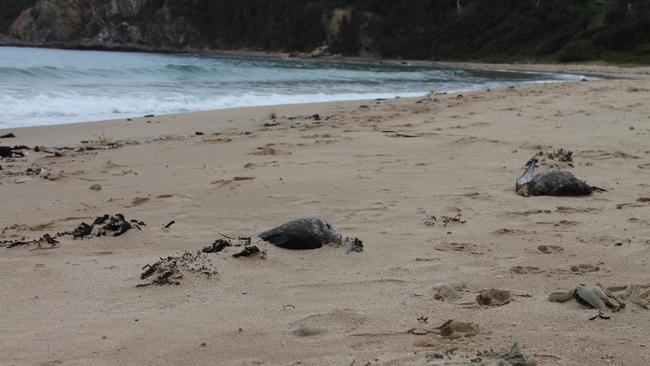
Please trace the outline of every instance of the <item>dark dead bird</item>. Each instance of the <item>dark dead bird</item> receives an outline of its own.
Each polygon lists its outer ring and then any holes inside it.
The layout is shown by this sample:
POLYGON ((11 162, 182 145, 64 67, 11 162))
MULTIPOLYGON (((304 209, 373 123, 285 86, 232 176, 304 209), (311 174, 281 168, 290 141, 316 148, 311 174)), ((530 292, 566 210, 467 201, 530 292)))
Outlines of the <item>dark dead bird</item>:
POLYGON ((320 248, 326 244, 343 245, 343 238, 336 228, 325 220, 320 218, 304 218, 291 221, 270 230, 263 232, 259 235, 261 239, 281 248, 298 250, 313 249, 320 248))
POLYGON ((516 192, 523 196, 539 196, 543 195, 556 196, 577 196, 590 195, 595 191, 602 192, 607 191, 601 188, 589 185, 585 182, 577 178, 571 173, 566 171, 554 170, 546 171, 536 174, 534 172, 538 160, 534 157, 530 163, 524 174, 517 179, 516 184, 516 192))

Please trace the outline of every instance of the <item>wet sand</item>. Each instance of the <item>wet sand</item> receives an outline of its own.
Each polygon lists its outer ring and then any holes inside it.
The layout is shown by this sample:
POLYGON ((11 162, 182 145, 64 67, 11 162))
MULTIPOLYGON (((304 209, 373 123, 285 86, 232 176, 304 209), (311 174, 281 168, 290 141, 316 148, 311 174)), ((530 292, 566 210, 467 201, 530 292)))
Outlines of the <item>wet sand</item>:
POLYGON ((282 365, 414 365, 467 362, 485 350, 506 351, 515 340, 542 365, 606 364, 611 365, 647 365, 650 361, 650 312, 633 304, 605 319, 588 320, 598 313, 575 302, 551 303, 546 298, 554 290, 601 282, 604 286, 640 285, 640 294, 649 297, 650 221, 650 69, 595 66, 515 66, 539 70, 602 74, 623 79, 526 86, 425 98, 259 107, 91 123, 6 130, 18 137, 0 140, 0 145, 71 147, 60 157, 30 150, 27 157, 0 160, 0 197, 3 209, 0 240, 13 240, 69 230, 100 215, 121 213, 148 225, 120 236, 75 240, 65 237, 56 249, 37 249, 35 245, 0 249, 0 365, 130 365, 157 364, 282 365), (268 252, 266 259, 232 257, 235 247, 208 256, 219 274, 211 278, 186 271, 180 285, 139 287, 142 267, 163 257, 200 249, 222 236, 251 236, 296 217, 325 216, 345 234, 363 239, 365 252, 347 254, 344 248, 328 247, 311 251, 291 251, 256 243, 268 252), (515 195, 514 182, 534 153, 565 148, 575 153, 572 164, 548 161, 609 192, 579 198, 545 197, 526 198, 515 195), (477 292, 488 287, 511 291, 511 303, 489 308, 476 304, 477 292), (474 324, 479 331, 458 339, 444 338, 436 328, 451 319, 474 324), (435 296, 434 284, 461 280, 467 286, 455 300, 435 296), (301 324, 321 331, 307 338, 295 333, 301 324), (47 166, 52 167, 49 175, 24 176, 47 166), (442 222, 461 213, 464 222, 442 222), (559 246, 545 254, 539 246, 559 246), (95 150, 77 151, 81 145, 95 150))

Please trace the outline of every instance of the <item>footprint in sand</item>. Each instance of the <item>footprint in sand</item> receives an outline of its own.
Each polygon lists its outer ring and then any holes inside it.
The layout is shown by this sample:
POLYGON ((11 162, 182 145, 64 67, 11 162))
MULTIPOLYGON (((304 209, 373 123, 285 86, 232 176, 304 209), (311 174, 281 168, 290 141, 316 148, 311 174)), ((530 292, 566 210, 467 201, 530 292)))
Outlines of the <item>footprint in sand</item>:
POLYGON ((569 214, 576 213, 581 213, 598 212, 602 211, 602 209, 596 208, 585 208, 573 207, 563 206, 559 206, 556 208, 556 212, 561 213, 565 213, 569 214))
POLYGON ((458 300, 463 297, 463 292, 466 288, 465 284, 461 282, 451 282, 447 283, 439 283, 433 286, 433 297, 435 300, 445 302, 458 300))
POLYGON ((536 233, 535 231, 529 232, 528 231, 515 229, 502 228, 496 230, 492 232, 492 234, 501 235, 519 235, 532 234, 536 233))
POLYGON ((453 320, 450 320, 444 324, 440 328, 440 334, 443 338, 452 339, 456 339, 472 337, 479 335, 480 330, 479 326, 473 323, 453 320))
POLYGON ((243 177, 234 177, 231 179, 218 179, 211 182, 211 184, 217 185, 216 186, 216 188, 223 188, 228 187, 233 188, 241 183, 246 181, 250 181, 255 179, 255 177, 245 177, 241 176, 243 177))
POLYGON ((277 163, 277 161, 270 161, 268 162, 252 163, 248 163, 243 166, 243 168, 248 169, 254 169, 268 166, 269 165, 277 163))
POLYGON ((491 288, 480 291, 476 299, 477 304, 482 306, 493 307, 499 307, 508 304, 512 301, 512 295, 509 291, 505 290, 491 288))
POLYGON ((580 151, 580 154, 582 157, 602 160, 619 158, 617 159, 640 159, 640 157, 627 153, 619 151, 611 152, 600 150, 586 150, 584 151, 580 151))
POLYGON ((616 207, 618 209, 636 208, 639 207, 645 207, 645 206, 640 204, 634 203, 620 203, 622 204, 617 204, 616 207))
POLYGON ((630 218, 627 221, 631 223, 640 224, 646 226, 650 226, 650 220, 636 218, 634 217, 630 218))
POLYGON ((459 197, 466 198, 484 200, 488 200, 492 199, 492 196, 486 193, 472 192, 468 192, 470 193, 465 193, 458 195, 459 197))
POLYGON ((579 264, 577 265, 573 265, 570 267, 570 271, 575 274, 583 274, 592 272, 596 272, 600 270, 601 269, 597 266, 592 265, 588 264, 579 264))
POLYGON ((558 222, 536 222, 536 224, 551 225, 555 226, 556 227, 571 227, 579 225, 580 223, 575 221, 567 220, 562 220, 558 222))
POLYGON ((553 211, 549 210, 534 209, 534 210, 523 211, 519 211, 507 212, 508 215, 514 215, 527 216, 539 214, 549 214, 553 211))
POLYGON ((577 237, 577 240, 582 243, 591 245, 596 244, 605 245, 617 243, 631 243, 630 239, 615 236, 605 235, 595 235, 593 236, 587 236, 577 237))
POLYGON ((291 153, 289 152, 273 148, 269 146, 262 146, 264 147, 259 147, 255 150, 254 151, 249 153, 250 155, 265 156, 287 155, 291 155, 291 153))
POLYGON ((471 136, 466 136, 468 137, 463 137, 454 141, 453 140, 453 144, 461 144, 480 143, 484 143, 501 144, 502 142, 498 140, 479 137, 471 136))
POLYGON ((539 251, 544 254, 551 254, 560 252, 564 250, 564 248, 560 246, 556 245, 541 245, 537 247, 539 251))
POLYGON ((450 251, 463 252, 467 252, 471 254, 484 254, 480 251, 479 251, 477 246, 473 244, 467 243, 440 243, 442 244, 435 245, 433 249, 440 251, 450 251))
POLYGON ((513 266, 510 271, 515 274, 538 274, 544 272, 544 271, 539 268, 540 267, 530 266, 513 266))
POLYGON ((293 333, 304 333, 301 329, 309 331, 311 329, 318 330, 318 333, 339 334, 344 333, 348 333, 356 329, 366 321, 366 317, 351 310, 348 309, 336 310, 332 312, 322 314, 318 314, 306 317, 290 324, 291 329, 299 329, 293 333))

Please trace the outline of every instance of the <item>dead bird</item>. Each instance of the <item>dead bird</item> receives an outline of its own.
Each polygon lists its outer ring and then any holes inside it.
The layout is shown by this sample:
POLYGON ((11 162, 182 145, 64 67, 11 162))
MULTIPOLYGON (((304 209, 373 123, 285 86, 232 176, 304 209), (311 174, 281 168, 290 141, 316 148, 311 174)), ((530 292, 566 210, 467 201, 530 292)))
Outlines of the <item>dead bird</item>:
POLYGON ((335 227, 322 218, 304 218, 293 220, 284 224, 258 234, 261 239, 281 248, 297 250, 315 249, 320 248, 326 244, 331 244, 342 245, 344 240, 342 236, 335 227))
POLYGON ((601 188, 589 185, 585 182, 577 178, 571 173, 566 171, 554 170, 546 171, 536 174, 534 172, 538 160, 534 156, 525 172, 516 181, 516 192, 523 196, 539 196, 543 195, 556 196, 576 196, 591 195, 594 191, 603 192, 607 191, 601 188))

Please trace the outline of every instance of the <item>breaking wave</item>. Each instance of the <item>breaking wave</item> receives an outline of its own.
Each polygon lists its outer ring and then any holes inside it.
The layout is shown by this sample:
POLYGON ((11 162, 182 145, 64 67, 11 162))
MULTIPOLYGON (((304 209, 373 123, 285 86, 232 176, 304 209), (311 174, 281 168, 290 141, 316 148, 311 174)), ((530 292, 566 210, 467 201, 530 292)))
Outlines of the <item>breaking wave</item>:
POLYGON ((224 57, 201 57, 195 56, 0 47, 0 128, 109 119, 154 114, 162 114, 237 107, 348 100, 420 96, 432 90, 443 91, 471 90, 508 84, 578 80, 583 76, 501 71, 488 71, 382 65, 368 65, 254 58, 224 57))

